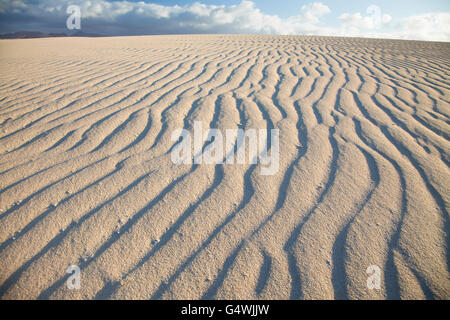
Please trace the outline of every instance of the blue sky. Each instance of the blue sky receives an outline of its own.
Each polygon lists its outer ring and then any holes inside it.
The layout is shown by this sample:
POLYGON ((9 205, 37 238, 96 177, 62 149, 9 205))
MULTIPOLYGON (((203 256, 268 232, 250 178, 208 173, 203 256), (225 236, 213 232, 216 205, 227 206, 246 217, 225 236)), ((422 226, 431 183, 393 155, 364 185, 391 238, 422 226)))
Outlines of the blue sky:
MULTIPOLYGON (((324 0, 316 2, 321 2, 329 7, 334 12, 334 18, 337 18, 338 14, 353 11, 364 11, 372 4, 380 6, 382 10, 389 12, 393 17, 402 18, 423 13, 435 12, 450 11, 450 0, 324 0)), ((265 13, 276 14, 283 18, 287 18, 294 13, 299 12, 302 5, 309 3, 314 1, 294 0, 281 0, 277 1, 271 0, 253 0, 258 8, 265 13)), ((143 1, 149 3, 155 3, 163 5, 188 5, 200 1, 187 0, 158 0, 154 1, 143 1)), ((225 5, 236 5, 240 3, 240 0, 204 0, 199 2, 206 4, 225 5)), ((133 0, 129 2, 138 2, 143 0, 133 0)), ((112 0, 112 2, 121 0, 112 0)))
POLYGON ((450 41, 450 0, 323 0, 319 1, 287 0, 165 0, 128 1, 106 0, 0 0, 0 33, 24 30, 31 30, 49 32, 66 32, 67 7, 72 4, 78 5, 81 10, 82 31, 107 35, 175 34, 186 33, 242 33, 320 35, 450 41))

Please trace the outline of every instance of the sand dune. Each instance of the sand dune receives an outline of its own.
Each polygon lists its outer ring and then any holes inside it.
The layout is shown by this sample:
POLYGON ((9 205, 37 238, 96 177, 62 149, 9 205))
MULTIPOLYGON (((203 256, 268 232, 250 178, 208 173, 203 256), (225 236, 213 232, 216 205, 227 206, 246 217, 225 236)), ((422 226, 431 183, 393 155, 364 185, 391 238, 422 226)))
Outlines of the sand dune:
POLYGON ((0 298, 5 299, 412 299, 449 299, 450 191, 450 43, 309 37, 201 35, 189 36, 0 40, 0 298), (201 121, 204 128, 231 129, 278 129, 280 134, 279 173, 267 176, 259 174, 261 164, 175 165, 171 160, 171 133, 178 128, 192 129, 194 121, 201 121), (77 264, 81 269, 81 289, 69 290, 66 285, 68 266, 77 264), (378 266, 382 272, 380 289, 367 288, 368 266, 378 266))

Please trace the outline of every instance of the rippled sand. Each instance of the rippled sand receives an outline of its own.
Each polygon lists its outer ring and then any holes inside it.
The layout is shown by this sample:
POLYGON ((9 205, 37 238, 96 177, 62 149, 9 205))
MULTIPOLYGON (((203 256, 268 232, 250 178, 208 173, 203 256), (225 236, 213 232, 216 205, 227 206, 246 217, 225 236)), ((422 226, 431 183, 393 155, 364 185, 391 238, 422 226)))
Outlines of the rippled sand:
POLYGON ((450 299, 449 263, 450 147, 450 43, 308 37, 205 35, 201 36, 173 36, 0 40, 0 298, 37 299, 201 299, 450 299), (179 128, 191 129, 195 121, 202 121, 205 128, 232 129, 280 129, 280 158, 278 174, 261 176, 260 165, 176 165, 171 162, 172 132, 179 128), (69 290, 66 285, 68 265, 81 267, 81 290, 69 290), (368 289, 366 268, 375 265, 381 269, 381 289, 368 289))

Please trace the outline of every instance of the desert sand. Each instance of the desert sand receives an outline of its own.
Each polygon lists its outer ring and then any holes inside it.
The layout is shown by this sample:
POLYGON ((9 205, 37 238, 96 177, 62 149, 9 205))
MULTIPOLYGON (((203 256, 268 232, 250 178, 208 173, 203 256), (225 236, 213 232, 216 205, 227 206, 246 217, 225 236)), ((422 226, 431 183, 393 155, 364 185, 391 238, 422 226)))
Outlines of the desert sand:
POLYGON ((167 36, 0 40, 0 299, 449 299, 450 191, 450 43, 315 37, 223 35, 167 36), (194 121, 201 121, 204 128, 231 129, 279 129, 279 171, 267 176, 260 174, 260 164, 177 165, 171 161, 171 133, 178 128, 192 129, 194 121), (81 271, 81 289, 67 289, 68 266, 77 264, 81 271), (377 266, 381 272, 379 289, 367 286, 369 266, 377 266))

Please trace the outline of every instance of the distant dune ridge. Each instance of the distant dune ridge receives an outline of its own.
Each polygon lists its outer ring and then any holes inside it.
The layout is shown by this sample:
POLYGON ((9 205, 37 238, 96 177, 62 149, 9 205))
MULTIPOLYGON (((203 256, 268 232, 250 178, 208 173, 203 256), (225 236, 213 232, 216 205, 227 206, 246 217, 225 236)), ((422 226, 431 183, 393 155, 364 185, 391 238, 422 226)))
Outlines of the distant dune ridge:
POLYGON ((73 32, 73 31, 68 34, 64 33, 46 33, 34 31, 18 31, 20 32, 16 32, 0 34, 0 39, 18 39, 41 38, 64 37, 100 37, 101 35, 86 33, 79 31, 73 32))
POLYGON ((315 37, 223 35, 184 35, 98 38, 56 38, 0 41, 0 299, 439 299, 450 299, 449 256, 450 232, 449 216, 450 196, 450 43, 315 37), (171 161, 172 133, 178 129, 191 130, 195 120, 213 129, 279 129, 279 171, 272 175, 260 175, 261 163, 233 164, 176 164, 171 161), (81 268, 80 290, 68 290, 66 269, 73 264, 81 268), (380 271, 380 289, 370 289, 367 281, 377 266, 380 271))

